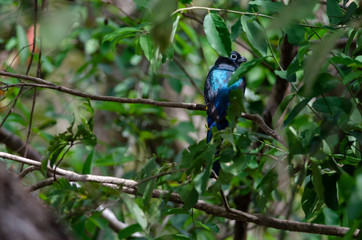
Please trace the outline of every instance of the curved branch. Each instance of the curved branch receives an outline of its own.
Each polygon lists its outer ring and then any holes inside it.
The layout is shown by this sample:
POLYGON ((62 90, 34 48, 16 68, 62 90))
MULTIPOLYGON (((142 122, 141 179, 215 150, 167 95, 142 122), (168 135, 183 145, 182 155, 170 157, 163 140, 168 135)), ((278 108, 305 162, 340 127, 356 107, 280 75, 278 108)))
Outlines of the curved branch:
MULTIPOLYGON (((294 221, 290 220, 283 220, 266 216, 259 214, 251 214, 241 211, 233 209, 229 211, 222 207, 208 203, 202 200, 198 200, 198 202, 192 207, 203 211, 208 214, 233 220, 251 222, 258 225, 283 230, 328 235, 341 237, 346 235, 350 229, 346 227, 333 226, 294 221)), ((93 182, 122 185, 122 191, 129 194, 138 195, 137 188, 137 182, 132 180, 114 177, 91 175, 90 174, 84 175, 78 174, 74 172, 58 168, 55 173, 63 176, 70 181, 93 182)), ((163 198, 168 200, 177 204, 183 204, 180 195, 176 193, 170 193, 169 191, 154 189, 152 192, 152 198, 163 198)), ((35 166, 40 166, 41 163, 33 160, 17 156, 2 152, 0 152, 0 157, 3 158, 19 162, 35 166)), ((41 186, 50 185, 53 181, 52 177, 41 182, 41 186)), ((359 236, 360 231, 358 228, 353 235, 355 237, 359 236)), ((53 171, 53 168, 48 170, 53 171)))

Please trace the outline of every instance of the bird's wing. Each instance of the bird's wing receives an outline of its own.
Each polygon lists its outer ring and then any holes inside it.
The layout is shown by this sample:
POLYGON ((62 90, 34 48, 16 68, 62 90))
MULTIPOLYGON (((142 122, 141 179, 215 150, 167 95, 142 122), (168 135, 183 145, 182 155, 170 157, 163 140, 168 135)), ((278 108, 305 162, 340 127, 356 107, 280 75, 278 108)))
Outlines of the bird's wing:
POLYGON ((220 69, 214 66, 210 71, 207 77, 204 90, 204 98, 208 109, 208 113, 209 117, 215 121, 219 121, 225 114, 227 110, 228 104, 228 81, 233 71, 226 69, 220 69))

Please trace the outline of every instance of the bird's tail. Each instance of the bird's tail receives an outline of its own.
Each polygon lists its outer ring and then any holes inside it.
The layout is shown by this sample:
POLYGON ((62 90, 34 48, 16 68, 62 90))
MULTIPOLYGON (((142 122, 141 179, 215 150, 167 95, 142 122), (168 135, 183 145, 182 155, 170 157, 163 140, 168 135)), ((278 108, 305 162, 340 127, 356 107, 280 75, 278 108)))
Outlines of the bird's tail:
MULTIPOLYGON (((213 135, 212 136, 212 131, 211 129, 215 126, 217 126, 219 128, 216 123, 215 121, 208 121, 208 127, 206 141, 208 144, 211 140, 213 135)), ((216 174, 218 177, 221 168, 220 163, 219 161, 215 161, 213 164, 212 169, 216 174)), ((215 158, 218 157, 220 152, 219 148, 218 146, 217 152, 215 154, 215 158)), ((209 118, 208 120, 210 120, 209 118)))

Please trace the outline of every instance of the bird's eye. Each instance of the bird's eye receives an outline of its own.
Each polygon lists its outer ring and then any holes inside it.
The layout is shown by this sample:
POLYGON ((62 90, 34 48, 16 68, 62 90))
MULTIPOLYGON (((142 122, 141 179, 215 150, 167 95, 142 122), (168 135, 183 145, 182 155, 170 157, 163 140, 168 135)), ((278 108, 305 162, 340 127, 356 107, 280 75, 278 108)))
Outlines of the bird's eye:
POLYGON ((235 54, 231 54, 230 59, 232 60, 236 60, 237 59, 237 55, 235 54))

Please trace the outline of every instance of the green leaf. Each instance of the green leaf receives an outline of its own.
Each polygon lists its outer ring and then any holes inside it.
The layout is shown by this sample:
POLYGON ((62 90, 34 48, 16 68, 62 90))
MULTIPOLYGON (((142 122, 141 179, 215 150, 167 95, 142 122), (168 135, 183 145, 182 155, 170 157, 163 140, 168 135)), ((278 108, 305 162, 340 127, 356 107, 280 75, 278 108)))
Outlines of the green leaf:
POLYGON ((357 8, 357 4, 355 2, 351 2, 347 8, 347 10, 346 14, 342 17, 341 22, 342 23, 346 23, 353 15, 356 12, 357 8))
POLYGON ((182 234, 167 234, 169 235, 164 235, 160 237, 155 239, 156 240, 166 240, 170 239, 179 240, 190 240, 190 238, 182 234))
POLYGON ((138 33, 141 33, 141 30, 135 27, 124 27, 114 31, 111 33, 107 34, 103 37, 102 44, 106 42, 111 42, 112 46, 113 49, 118 42, 118 41, 122 40, 122 39, 135 37, 138 33))
POLYGON ((200 157, 205 150, 206 152, 207 147, 205 146, 207 145, 205 140, 204 140, 190 146, 182 152, 182 159, 180 164, 180 168, 187 168, 191 170, 194 169, 199 168, 205 163, 205 159, 201 158, 200 157))
POLYGON ((291 154, 304 154, 305 152, 305 148, 304 148, 302 143, 301 142, 302 139, 298 136, 295 135, 294 131, 292 131, 290 125, 286 130, 288 142, 288 144, 290 151, 291 154))
POLYGON ((126 239, 132 235, 133 234, 137 232, 138 232, 142 231, 142 227, 137 223, 135 224, 133 224, 125 228, 118 232, 118 235, 119 239, 126 239))
POLYGON ((188 184, 183 186, 182 186, 179 192, 181 199, 184 203, 184 205, 183 209, 187 211, 188 210, 190 209, 197 203, 199 195, 193 184, 188 184))
POLYGON ((312 214, 316 204, 317 195, 315 191, 314 190, 312 181, 310 181, 310 178, 307 178, 306 182, 307 182, 304 188, 304 191, 302 197, 302 208, 306 216, 305 217, 306 219, 310 218, 312 214))
POLYGON ((276 2, 265 0, 256 0, 248 2, 250 3, 248 4, 252 5, 256 5, 262 7, 266 12, 271 13, 276 13, 280 11, 281 9, 285 7, 285 5, 281 2, 276 2))
POLYGON ((147 227, 147 221, 146 217, 144 213, 136 203, 134 200, 134 199, 129 198, 127 195, 123 194, 122 195, 122 199, 126 205, 128 209, 131 214, 136 220, 141 227, 145 230, 147 227))
POLYGON ((23 28, 20 24, 16 24, 16 32, 18 44, 17 47, 18 52, 19 50, 19 55, 20 61, 23 65, 24 64, 28 58, 31 51, 33 47, 32 45, 30 46, 28 46, 29 44, 27 39, 25 30, 23 28))
POLYGON ((281 78, 287 80, 289 82, 294 82, 296 81, 296 77, 295 73, 293 73, 290 75, 288 75, 288 71, 284 70, 285 71, 278 70, 274 70, 275 74, 281 78))
POLYGON ((361 219, 362 215, 362 203, 361 205, 362 199, 362 174, 360 170, 359 172, 355 178, 355 188, 347 204, 347 211, 351 220, 356 219, 361 219))
POLYGON ((195 224, 195 227, 200 228, 202 228, 208 231, 210 231, 210 228, 204 224, 200 221, 197 221, 193 224, 195 224))
POLYGON ((144 54, 148 61, 152 61, 151 60, 153 56, 153 48, 154 48, 151 40, 149 36, 148 35, 146 36, 141 36, 140 39, 140 43, 139 41, 142 50, 144 54))
POLYGON ((351 111, 352 109, 352 105, 349 99, 340 97, 325 97, 323 98, 317 99, 312 105, 315 110, 319 112, 326 113, 335 114, 341 112, 343 112, 348 115, 351 111))
POLYGON ((314 7, 316 3, 319 3, 317 1, 313 0, 295 0, 293 1, 289 1, 287 6, 283 7, 279 12, 278 10, 278 17, 272 21, 271 26, 269 27, 276 29, 281 27, 279 26, 283 26, 287 29, 290 24, 294 25, 296 21, 297 22, 308 16, 313 14, 313 11, 310 10, 314 8, 314 7))
POLYGON ((180 15, 178 15, 173 23, 172 30, 170 37, 170 42, 173 43, 174 39, 177 29, 180 18, 180 15))
POLYGON ((307 105, 310 100, 309 98, 305 98, 305 99, 298 103, 292 110, 289 114, 287 118, 283 123, 284 126, 288 126, 298 114, 301 110, 303 110, 306 105, 307 107, 307 105))
POLYGON ((298 24, 290 24, 285 30, 287 37, 288 42, 293 45, 298 46, 305 42, 305 34, 306 32, 304 27, 298 24))
POLYGON ((231 30, 231 41, 234 42, 237 38, 239 35, 243 30, 240 19, 239 17, 236 22, 232 25, 231 30))
MULTIPOLYGON (((229 99, 230 105, 227 111, 227 120, 229 121, 229 125, 232 129, 233 128, 235 127, 237 123, 237 119, 240 117, 241 113, 241 112, 245 112, 244 105, 243 107, 243 102, 244 92, 239 89, 233 89, 229 94, 229 99)), ((233 141, 229 141, 233 144, 234 144, 233 141)))
POLYGON ((228 57, 231 52, 231 41, 230 34, 226 25, 223 19, 218 14, 212 13, 210 13, 205 16, 203 25, 204 27, 204 31, 206 35, 207 39, 210 44, 215 50, 215 51, 219 53, 219 55, 226 57, 228 57))
POLYGON ((325 174, 323 176, 323 185, 325 190, 324 193, 324 200, 326 204, 330 209, 334 210, 338 210, 339 208, 338 198, 337 187, 337 182, 338 178, 337 174, 330 175, 326 174, 325 174))
POLYGON ((267 44, 264 36, 262 27, 259 24, 254 18, 251 18, 244 15, 239 19, 241 19, 241 23, 248 39, 252 45, 252 47, 256 49, 262 56, 266 56, 267 52, 267 44))
POLYGON ((64 149, 66 145, 60 145, 56 148, 55 149, 52 153, 51 151, 51 153, 49 161, 50 166, 53 167, 53 166, 56 162, 60 154, 64 149))
POLYGON ((334 33, 328 37, 324 38, 321 42, 317 44, 312 47, 312 53, 306 60, 306 62, 304 68, 304 77, 305 87, 306 87, 305 91, 310 92, 312 92, 312 89, 315 84, 315 81, 317 81, 317 77, 321 70, 323 65, 327 62, 327 57, 330 51, 334 46, 336 42, 342 34, 342 32, 336 32, 334 33))
POLYGON ((346 54, 340 53, 339 54, 330 58, 330 61, 335 64, 342 64, 348 67, 357 68, 362 68, 362 62, 357 59, 359 58, 352 58, 346 54))
POLYGON ((341 9, 339 6, 339 1, 337 0, 328 0, 327 3, 327 13, 329 20, 331 24, 338 24, 341 22, 343 14, 341 9))
POLYGON ((150 34, 156 47, 159 48, 161 53, 164 53, 170 43, 173 27, 173 22, 171 14, 177 9, 178 4, 177 0, 170 0, 166 1, 160 0, 149 1, 148 9, 149 11, 149 18, 152 23, 152 26, 150 34))
POLYGON ((94 155, 94 148, 87 157, 85 162, 83 166, 82 173, 83 174, 89 174, 91 173, 92 163, 94 155))
POLYGON ((261 58, 256 58, 250 61, 245 62, 240 65, 233 73, 228 82, 228 87, 229 87, 241 78, 244 78, 244 76, 247 72, 253 68, 258 64, 266 58, 263 57, 261 58))
POLYGON ((216 147, 215 145, 211 145, 211 147, 208 147, 206 152, 203 153, 203 154, 206 159, 211 159, 205 164, 207 164, 203 172, 199 174, 194 178, 194 182, 195 188, 200 196, 206 189, 211 175, 211 171, 213 162, 212 160, 216 152, 216 147))
POLYGON ((341 84, 340 83, 335 77, 328 73, 319 73, 317 77, 318 80, 314 82, 312 87, 310 88, 310 92, 307 92, 306 88, 303 86, 300 90, 300 94, 305 97, 310 98, 312 98, 321 95, 330 91, 334 89, 341 84))
POLYGON ((324 200, 324 194, 325 190, 323 184, 323 180, 320 168, 319 167, 316 163, 312 161, 311 163, 312 171, 312 179, 314 188, 317 194, 319 200, 324 200))

